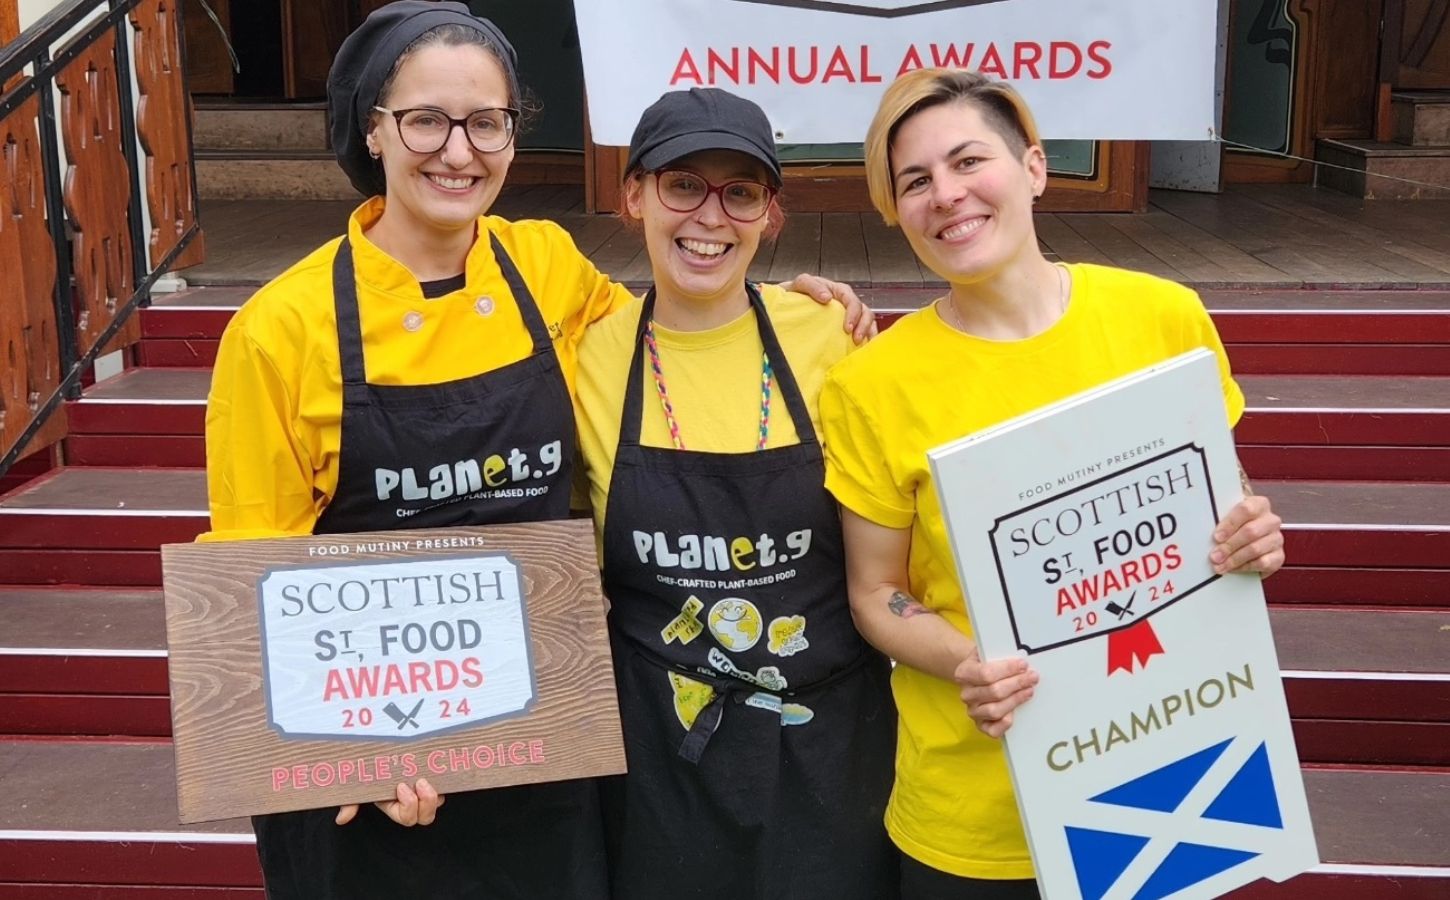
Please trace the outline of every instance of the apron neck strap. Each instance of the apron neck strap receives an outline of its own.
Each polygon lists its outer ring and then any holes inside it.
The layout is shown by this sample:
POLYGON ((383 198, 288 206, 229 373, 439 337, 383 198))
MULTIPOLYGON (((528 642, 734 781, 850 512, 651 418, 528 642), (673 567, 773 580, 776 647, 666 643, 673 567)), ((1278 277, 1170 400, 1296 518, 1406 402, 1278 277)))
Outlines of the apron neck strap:
POLYGON ((811 417, 806 403, 765 309, 758 287, 747 281, 747 291, 754 309, 763 346, 771 362, 775 377, 797 433, 799 444, 812 445, 818 443, 811 417))
MULTIPOLYGON (((767 314, 758 287, 746 281, 747 295, 756 318, 758 330, 765 353, 770 361, 774 377, 796 430, 800 445, 811 445, 818 442, 809 411, 767 314)), ((644 360, 644 334, 652 318, 656 300, 656 290, 652 285, 644 300, 637 326, 620 427, 619 446, 638 446, 642 428, 644 360)))
POLYGON ((364 384, 366 380, 352 249, 349 238, 344 236, 335 254, 333 262, 333 289, 342 381, 346 385, 364 384))
MULTIPOLYGON (((365 384, 366 378, 353 253, 349 238, 344 236, 333 259, 333 285, 342 379, 344 384, 365 384)), ((495 234, 488 232, 491 248, 505 280, 514 298, 532 342, 531 355, 547 351, 551 348, 548 330, 530 290, 495 234)))
POLYGON ((550 335, 532 294, 512 260, 495 234, 489 231, 490 244, 495 258, 515 300, 516 304, 533 343, 532 354, 547 352, 551 349, 550 335))

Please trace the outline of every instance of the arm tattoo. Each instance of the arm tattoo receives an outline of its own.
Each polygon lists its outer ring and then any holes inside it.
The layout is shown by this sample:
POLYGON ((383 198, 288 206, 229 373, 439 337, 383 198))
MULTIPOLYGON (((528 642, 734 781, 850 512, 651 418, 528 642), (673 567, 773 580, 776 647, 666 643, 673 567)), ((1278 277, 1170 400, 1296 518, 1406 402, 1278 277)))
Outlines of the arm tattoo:
POLYGON ((1241 481, 1241 487, 1245 497, 1255 496, 1255 493, 1251 484, 1248 476, 1241 463, 1239 463, 1238 468, 1241 481))
POLYGON ((887 602, 888 607, 894 615, 904 619, 908 619, 917 615, 926 614, 933 614, 932 611, 908 595, 899 591, 895 591, 887 602))

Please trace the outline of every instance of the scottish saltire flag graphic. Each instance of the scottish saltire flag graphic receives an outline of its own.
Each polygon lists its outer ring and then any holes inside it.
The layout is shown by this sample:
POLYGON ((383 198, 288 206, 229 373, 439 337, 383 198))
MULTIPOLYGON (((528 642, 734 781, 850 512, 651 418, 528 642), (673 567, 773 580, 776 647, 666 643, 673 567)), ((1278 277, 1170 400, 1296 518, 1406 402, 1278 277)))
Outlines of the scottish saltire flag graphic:
MULTIPOLYGON (((1238 741, 1240 748, 1253 747, 1246 760, 1227 752, 1236 741, 1226 740, 1090 798, 1080 820, 1086 824, 1064 827, 1080 892, 1084 900, 1101 900, 1116 886, 1115 894, 1139 900, 1164 899, 1258 857, 1264 849, 1265 828, 1282 832, 1284 824, 1264 742, 1238 741), (1143 812, 1141 834, 1097 828, 1091 804, 1101 804, 1143 812)), ((1110 826, 1116 830, 1126 827, 1121 815, 1110 826)))
POLYGON ((1203 900, 1264 877, 1280 882, 1317 864, 1318 857, 1262 589, 1257 575, 1216 575, 1207 560, 1216 521, 1240 499, 1240 483, 1215 360, 1208 351, 1195 351, 935 451, 930 456, 976 638, 985 659, 1024 655, 1041 676, 1032 700, 1017 710, 1004 745, 1042 896, 1057 900, 1203 900))

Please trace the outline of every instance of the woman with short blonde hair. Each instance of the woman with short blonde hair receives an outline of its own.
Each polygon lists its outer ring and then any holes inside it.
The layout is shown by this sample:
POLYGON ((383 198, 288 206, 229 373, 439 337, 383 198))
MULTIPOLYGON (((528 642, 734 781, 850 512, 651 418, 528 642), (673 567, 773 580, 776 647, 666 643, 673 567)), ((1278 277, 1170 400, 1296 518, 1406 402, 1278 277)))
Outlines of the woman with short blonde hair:
MULTIPOLYGON (((1015 708, 1030 698, 1038 677, 1021 659, 982 661, 976 652, 926 454, 927 450, 1199 346, 1216 353, 1230 425, 1242 415, 1243 399, 1211 320, 1193 290, 1144 274, 1101 266, 1050 262, 1039 249, 1031 209, 1047 186, 1046 158, 1029 108, 1011 87, 973 73, 938 69, 910 72, 887 89, 867 136, 867 176, 872 199, 886 222, 899 225, 920 260, 950 284, 947 292, 832 368, 820 397, 829 489, 842 506, 849 593, 855 623, 868 641, 898 661, 891 679, 899 715, 895 784, 886 812, 887 830, 903 854, 903 900, 1036 898, 1033 871, 1000 743, 1015 708)), ((1219 522, 1210 559, 1216 571, 1272 573, 1284 562, 1279 522, 1263 497, 1250 496, 1219 522)))

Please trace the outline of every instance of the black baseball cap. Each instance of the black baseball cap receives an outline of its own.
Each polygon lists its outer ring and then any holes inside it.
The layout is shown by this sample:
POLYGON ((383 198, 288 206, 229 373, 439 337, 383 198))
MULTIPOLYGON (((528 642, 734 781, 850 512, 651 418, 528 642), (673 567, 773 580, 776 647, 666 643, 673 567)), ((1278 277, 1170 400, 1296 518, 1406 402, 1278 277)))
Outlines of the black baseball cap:
POLYGON ((777 188, 783 181, 771 125, 763 110, 753 102, 717 88, 692 88, 665 93, 643 113, 631 139, 626 172, 656 170, 683 157, 700 151, 721 149, 741 152, 763 163, 769 171, 777 188))

